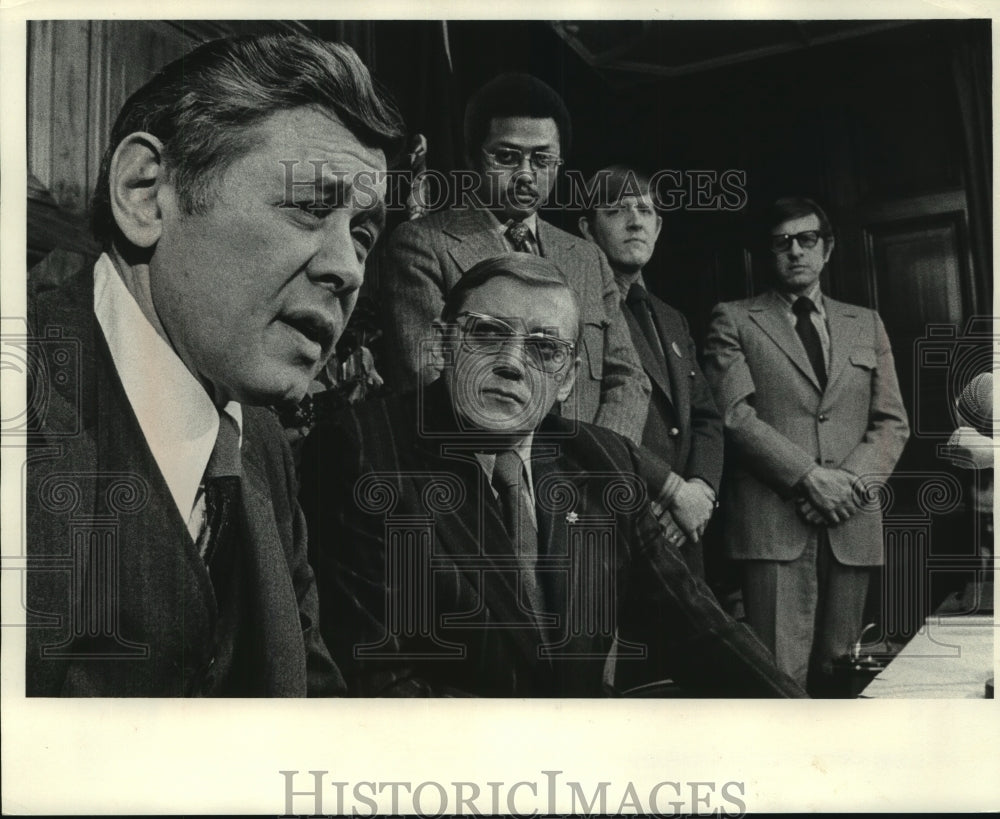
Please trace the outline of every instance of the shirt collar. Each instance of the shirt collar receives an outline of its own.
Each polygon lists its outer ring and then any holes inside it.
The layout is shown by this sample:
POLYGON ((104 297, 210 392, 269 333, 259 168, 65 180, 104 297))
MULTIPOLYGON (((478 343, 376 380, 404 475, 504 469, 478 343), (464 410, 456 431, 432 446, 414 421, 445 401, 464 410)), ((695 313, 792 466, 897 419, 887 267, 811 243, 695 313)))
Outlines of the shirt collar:
MULTIPOLYGON (((511 219, 505 218, 502 223, 495 212, 487 211, 493 223, 494 229, 503 234, 505 234, 511 219)), ((521 220, 531 231, 532 235, 537 243, 538 238, 537 225, 537 213, 533 213, 521 220)))
POLYGON ((648 288, 645 283, 641 270, 637 277, 631 280, 627 277, 615 273, 615 280, 620 292, 622 301, 626 301, 630 287, 633 283, 638 285, 648 292, 648 288))
MULTIPOLYGON (((188 520, 194 508, 200 483, 216 440, 219 424, 218 411, 203 387, 147 319, 107 254, 102 254, 94 268, 94 311, 105 337, 121 383, 147 443, 183 519, 188 520)), ((222 409, 236 421, 242 443, 242 409, 238 402, 230 402, 222 409)))
MULTIPOLYGON (((823 295, 821 291, 820 282, 817 280, 809 291, 800 295, 808 297, 813 303, 817 312, 820 316, 825 318, 825 311, 823 295)), ((790 311, 799 296, 786 293, 782 291, 776 291, 779 296, 786 304, 790 311)))
MULTIPOLYGON (((533 479, 531 465, 531 452, 534 433, 529 433, 514 449, 524 464, 527 486, 533 489, 533 479)), ((488 480, 491 481, 497 453, 476 452, 476 457, 484 471, 488 480)))

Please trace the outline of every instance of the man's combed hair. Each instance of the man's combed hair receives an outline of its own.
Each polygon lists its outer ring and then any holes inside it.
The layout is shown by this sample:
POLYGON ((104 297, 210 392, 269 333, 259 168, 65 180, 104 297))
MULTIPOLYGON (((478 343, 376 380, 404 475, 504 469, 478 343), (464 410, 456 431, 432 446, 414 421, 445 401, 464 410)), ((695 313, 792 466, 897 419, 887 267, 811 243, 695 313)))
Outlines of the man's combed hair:
POLYGON ((94 233, 107 249, 119 233, 110 206, 109 171, 112 156, 120 143, 131 133, 148 132, 163 142, 165 167, 186 213, 202 213, 212 202, 215 183, 230 164, 253 148, 252 126, 277 112, 311 105, 335 114, 364 145, 384 151, 390 164, 402 150, 405 137, 403 120, 392 98, 374 82, 367 68, 350 46, 295 34, 270 34, 235 37, 208 42, 160 70, 154 77, 127 100, 116 121, 101 166, 92 203, 91 220, 94 233))
POLYGON ((543 81, 531 75, 522 73, 506 73, 498 76, 476 91, 469 100, 465 110, 464 127, 465 149, 471 159, 484 144, 492 118, 523 117, 539 119, 553 119, 558 127, 561 153, 569 154, 572 133, 570 117, 567 107, 558 93, 543 81))
POLYGON ((831 222, 823 208, 815 201, 809 198, 798 196, 789 196, 779 198, 772 203, 764 214, 762 220, 763 233, 772 230, 784 222, 813 215, 819 219, 819 232, 824 241, 829 241, 834 234, 831 222))
POLYGON ((651 194, 651 181, 649 177, 632 167, 624 165, 612 165, 597 171, 585 184, 585 188, 581 193, 580 199, 583 215, 589 220, 593 220, 597 209, 617 206, 625 196, 643 197, 651 194))

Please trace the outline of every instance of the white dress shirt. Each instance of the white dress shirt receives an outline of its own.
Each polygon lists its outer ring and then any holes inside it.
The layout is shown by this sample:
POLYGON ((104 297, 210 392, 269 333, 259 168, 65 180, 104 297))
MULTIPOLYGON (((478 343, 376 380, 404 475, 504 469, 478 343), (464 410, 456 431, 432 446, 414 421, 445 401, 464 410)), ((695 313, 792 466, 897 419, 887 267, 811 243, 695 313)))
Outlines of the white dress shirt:
MULTIPOLYGON (((201 485, 204 472, 216 440, 219 426, 218 411, 207 392, 150 322, 129 290, 109 257, 104 253, 94 265, 94 310, 127 397, 145 438, 182 518, 186 521, 193 540, 197 539, 203 524, 204 501, 201 485)), ((230 402, 222 409, 236 421, 242 439, 242 410, 238 402, 230 402)))

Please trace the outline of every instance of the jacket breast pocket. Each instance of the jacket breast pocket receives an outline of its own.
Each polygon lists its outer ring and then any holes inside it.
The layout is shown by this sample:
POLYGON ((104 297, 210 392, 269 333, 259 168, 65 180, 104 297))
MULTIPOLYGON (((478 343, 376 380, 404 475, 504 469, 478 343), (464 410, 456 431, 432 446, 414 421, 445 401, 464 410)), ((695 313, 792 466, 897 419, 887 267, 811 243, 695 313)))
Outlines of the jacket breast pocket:
POLYGON ((590 375, 594 380, 601 380, 603 376, 603 362, 605 342, 605 330, 608 325, 607 321, 585 321, 583 325, 583 343, 589 363, 590 375))
POLYGON ((852 365, 870 371, 877 369, 877 358, 874 350, 860 348, 852 351, 849 359, 852 365))

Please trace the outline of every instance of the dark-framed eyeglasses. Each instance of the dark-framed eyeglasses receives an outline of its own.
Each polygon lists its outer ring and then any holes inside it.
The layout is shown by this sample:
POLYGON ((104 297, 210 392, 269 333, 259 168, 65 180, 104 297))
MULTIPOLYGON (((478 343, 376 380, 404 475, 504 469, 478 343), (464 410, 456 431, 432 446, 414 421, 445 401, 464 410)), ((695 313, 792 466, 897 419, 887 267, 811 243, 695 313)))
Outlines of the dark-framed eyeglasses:
POLYGON ((464 311, 456 314, 456 319, 465 319, 461 322, 457 322, 462 332, 462 343, 465 348, 474 352, 493 354, 500 352, 505 345, 514 342, 520 343, 524 360, 535 369, 551 374, 560 373, 575 357, 576 344, 545 333, 538 332, 526 333, 520 319, 504 319, 472 311, 464 311), (521 324, 521 328, 516 327, 517 322, 521 324))
MULTIPOLYGON (((497 168, 514 169, 521 166, 526 155, 524 151, 516 148, 500 147, 492 151, 482 150, 483 155, 497 168)), ((564 160, 556 153, 544 151, 532 151, 529 156, 529 165, 537 170, 552 170, 564 164, 564 160)))
POLYGON ((800 247, 804 249, 811 249, 815 247, 821 237, 820 231, 814 230, 810 230, 794 234, 779 234, 770 236, 770 247, 772 251, 776 253, 787 252, 792 246, 792 241, 797 241, 800 247))

